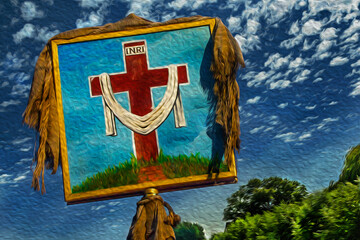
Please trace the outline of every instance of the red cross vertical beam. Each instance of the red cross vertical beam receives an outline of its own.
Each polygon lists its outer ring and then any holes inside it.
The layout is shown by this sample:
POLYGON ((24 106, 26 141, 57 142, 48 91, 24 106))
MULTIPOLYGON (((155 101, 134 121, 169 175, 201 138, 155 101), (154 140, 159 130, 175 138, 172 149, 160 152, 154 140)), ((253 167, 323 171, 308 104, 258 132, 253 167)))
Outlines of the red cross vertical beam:
MULTIPOLYGON (((151 92, 151 88, 166 86, 168 79, 168 67, 156 68, 149 68, 148 64, 147 47, 145 41, 138 41, 136 42, 127 42, 123 44, 123 52, 125 60, 125 71, 120 73, 109 73, 111 84, 114 94, 124 92, 128 92, 130 107, 130 111, 134 114, 141 116, 145 115, 152 111, 153 107, 153 101, 151 92)), ((150 133, 146 135, 144 135, 134 132, 133 135, 134 150, 136 154, 137 159, 145 159, 143 160, 157 159, 159 149, 156 129, 150 133)), ((101 96, 102 95, 98 76, 89 76, 91 97, 101 96)), ((178 81, 179 85, 189 83, 186 65, 177 65, 178 81)))

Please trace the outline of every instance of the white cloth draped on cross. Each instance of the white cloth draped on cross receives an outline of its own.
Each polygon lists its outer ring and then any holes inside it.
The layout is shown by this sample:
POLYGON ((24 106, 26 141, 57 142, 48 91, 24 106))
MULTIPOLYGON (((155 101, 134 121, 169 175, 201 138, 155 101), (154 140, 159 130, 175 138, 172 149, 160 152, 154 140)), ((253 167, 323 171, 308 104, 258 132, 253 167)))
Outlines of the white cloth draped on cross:
POLYGON ((184 113, 178 82, 177 65, 169 65, 168 69, 169 69, 167 88, 163 98, 159 104, 149 113, 143 116, 136 115, 126 110, 119 104, 115 98, 111 85, 109 74, 103 72, 99 77, 101 90, 103 99, 106 131, 106 135, 111 136, 116 136, 117 134, 115 120, 115 115, 119 120, 120 122, 133 131, 140 134, 146 135, 158 128, 163 123, 173 109, 175 123, 175 127, 178 128, 186 126, 186 123, 184 113))

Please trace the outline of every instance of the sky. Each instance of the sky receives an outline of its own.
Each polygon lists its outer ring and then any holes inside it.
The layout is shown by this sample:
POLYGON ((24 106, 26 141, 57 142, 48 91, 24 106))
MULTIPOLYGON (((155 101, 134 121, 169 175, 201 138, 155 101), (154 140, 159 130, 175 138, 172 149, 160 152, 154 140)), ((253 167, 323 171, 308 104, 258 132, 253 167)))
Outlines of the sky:
POLYGON ((269 0, 265 1, 213 0, 169 0, 112 0, 88 0, 66 1, 47 0, 29 1, 5 0, 0 3, 0 115, 0 239, 7 239, 115 239, 125 239, 139 198, 135 197, 67 206, 64 201, 61 171, 53 175, 46 171, 45 178, 47 193, 43 196, 30 188, 33 168, 31 164, 34 153, 34 146, 38 139, 35 132, 22 124, 22 114, 26 106, 36 59, 48 39, 58 33, 75 28, 101 25, 119 20, 132 13, 152 21, 165 21, 173 18, 197 15, 219 17, 235 37, 243 52, 246 67, 238 72, 237 79, 240 89, 239 109, 241 133, 241 150, 236 155, 239 182, 234 184, 160 194, 185 221, 196 222, 203 226, 208 237, 215 232, 223 231, 225 224, 222 220, 222 213, 226 205, 226 198, 250 179, 278 176, 301 182, 311 191, 317 191, 327 186, 331 180, 336 180, 341 170, 345 155, 349 148, 360 143, 360 46, 359 42, 360 26, 360 0, 269 0))

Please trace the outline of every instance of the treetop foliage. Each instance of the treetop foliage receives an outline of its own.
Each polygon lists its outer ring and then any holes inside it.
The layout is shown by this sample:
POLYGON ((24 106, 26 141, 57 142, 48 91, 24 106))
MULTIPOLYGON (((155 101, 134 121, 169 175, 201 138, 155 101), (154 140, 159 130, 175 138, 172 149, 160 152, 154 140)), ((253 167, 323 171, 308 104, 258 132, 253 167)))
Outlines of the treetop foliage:
POLYGON ((273 209, 274 206, 278 206, 282 203, 293 203, 302 201, 307 194, 308 194, 305 186, 296 181, 292 181, 287 179, 283 179, 279 177, 272 177, 261 180, 256 178, 250 180, 246 185, 240 186, 239 190, 234 193, 227 199, 228 205, 224 211, 224 221, 234 221, 239 218, 243 218, 248 214, 252 215, 261 214, 265 211, 269 211, 273 209))
POLYGON ((182 222, 173 230, 175 231, 176 239, 179 240, 206 240, 204 230, 204 228, 200 225, 196 223, 186 222, 182 222))
POLYGON ((360 144, 350 149, 346 155, 344 165, 341 173, 339 177, 339 182, 350 182, 354 183, 358 178, 360 174, 360 144))

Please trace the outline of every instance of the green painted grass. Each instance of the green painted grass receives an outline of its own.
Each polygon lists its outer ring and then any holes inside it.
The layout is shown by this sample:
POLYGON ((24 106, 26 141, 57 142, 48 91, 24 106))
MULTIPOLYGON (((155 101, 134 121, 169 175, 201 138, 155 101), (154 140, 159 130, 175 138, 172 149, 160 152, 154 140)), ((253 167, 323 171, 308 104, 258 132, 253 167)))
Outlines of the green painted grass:
POLYGON ((138 183, 138 175, 140 167, 136 159, 132 159, 124 163, 120 163, 118 166, 108 167, 104 172, 100 172, 88 178, 80 184, 72 187, 72 193, 86 192, 89 191, 103 189, 120 186, 134 184, 138 183))
POLYGON ((186 155, 172 156, 163 154, 162 150, 161 150, 157 160, 146 161, 137 159, 132 153, 131 155, 131 159, 116 166, 109 167, 104 171, 87 178, 80 184, 72 187, 72 193, 77 193, 128 185, 138 183, 139 172, 142 167, 153 166, 161 166, 165 176, 170 179, 198 175, 223 172, 229 171, 227 165, 223 164, 222 160, 217 158, 213 159, 202 157, 199 153, 188 156, 186 155))
POLYGON ((207 158, 203 157, 198 153, 194 155, 193 153, 189 156, 183 154, 176 157, 167 155, 164 155, 161 150, 159 156, 157 160, 158 164, 156 165, 161 165, 163 169, 164 174, 170 179, 190 176, 197 175, 201 175, 205 174, 214 173, 224 172, 228 171, 228 167, 223 164, 221 160, 211 160, 207 158))

